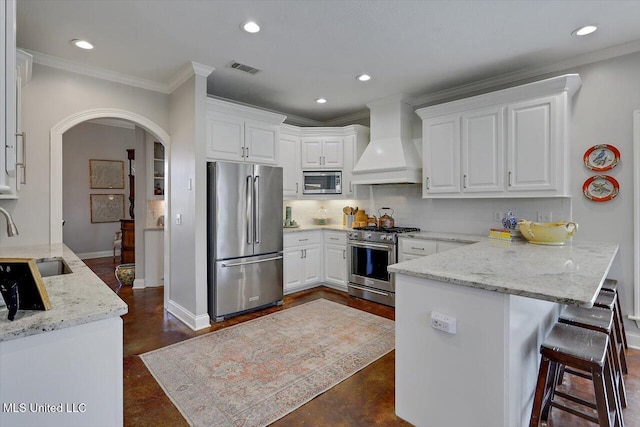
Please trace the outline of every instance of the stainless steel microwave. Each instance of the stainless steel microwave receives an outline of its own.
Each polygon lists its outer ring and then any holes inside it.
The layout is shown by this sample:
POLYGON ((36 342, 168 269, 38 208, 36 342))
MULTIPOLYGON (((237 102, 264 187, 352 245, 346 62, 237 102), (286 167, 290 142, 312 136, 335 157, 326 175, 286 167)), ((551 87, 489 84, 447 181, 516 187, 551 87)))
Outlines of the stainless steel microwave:
POLYGON ((303 194, 342 194, 342 171, 303 171, 303 194))

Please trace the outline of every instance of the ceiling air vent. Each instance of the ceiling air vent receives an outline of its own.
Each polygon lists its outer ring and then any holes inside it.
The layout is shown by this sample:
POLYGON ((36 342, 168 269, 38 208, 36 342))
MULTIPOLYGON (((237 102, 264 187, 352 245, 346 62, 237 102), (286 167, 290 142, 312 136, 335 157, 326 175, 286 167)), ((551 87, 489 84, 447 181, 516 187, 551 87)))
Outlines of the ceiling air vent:
POLYGON ((256 74, 262 70, 234 61, 233 61, 227 66, 250 74, 256 74))

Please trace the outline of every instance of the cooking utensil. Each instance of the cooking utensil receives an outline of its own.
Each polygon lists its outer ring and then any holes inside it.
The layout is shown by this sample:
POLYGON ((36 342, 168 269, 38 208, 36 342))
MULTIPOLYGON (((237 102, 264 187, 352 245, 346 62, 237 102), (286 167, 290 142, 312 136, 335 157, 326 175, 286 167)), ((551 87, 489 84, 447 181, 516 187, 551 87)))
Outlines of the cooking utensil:
POLYGON ((394 214, 394 210, 388 207, 383 207, 378 210, 379 215, 378 222, 378 226, 381 227, 386 228, 390 228, 394 227, 395 222, 392 216, 394 214), (385 211, 391 211, 391 214, 383 213, 385 211))

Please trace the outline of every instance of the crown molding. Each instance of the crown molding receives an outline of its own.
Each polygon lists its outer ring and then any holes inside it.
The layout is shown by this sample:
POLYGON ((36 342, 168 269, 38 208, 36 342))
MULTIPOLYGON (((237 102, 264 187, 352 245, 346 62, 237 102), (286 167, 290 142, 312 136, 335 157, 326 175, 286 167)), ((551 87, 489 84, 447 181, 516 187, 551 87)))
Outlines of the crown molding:
POLYGON ((168 85, 151 80, 131 76, 99 67, 87 65, 34 51, 28 50, 24 50, 33 56, 33 62, 38 64, 60 69, 71 72, 101 79, 162 93, 168 94, 168 85))
POLYGON ((470 93, 492 88, 498 86, 512 83, 530 78, 564 70, 640 51, 640 40, 631 42, 603 49, 574 57, 555 63, 535 68, 522 70, 497 76, 448 89, 419 96, 413 99, 412 106, 419 106, 443 100, 467 95, 470 93))
POLYGON ((363 110, 358 112, 357 112, 344 116, 332 119, 321 123, 320 126, 339 126, 347 124, 352 124, 352 122, 357 120, 368 119, 370 116, 370 110, 363 110))
POLYGON ((216 69, 211 67, 191 61, 185 65, 177 74, 167 86, 167 93, 171 93, 175 90, 192 76, 197 75, 202 76, 206 78, 216 69))

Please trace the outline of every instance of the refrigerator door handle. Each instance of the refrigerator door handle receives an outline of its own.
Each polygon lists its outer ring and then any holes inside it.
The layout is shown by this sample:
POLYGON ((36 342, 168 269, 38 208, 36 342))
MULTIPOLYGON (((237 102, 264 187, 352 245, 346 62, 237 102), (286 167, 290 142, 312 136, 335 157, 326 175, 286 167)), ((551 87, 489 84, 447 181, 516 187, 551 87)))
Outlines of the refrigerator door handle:
POLYGON ((253 220, 254 210, 252 192, 253 194, 252 176, 247 176, 246 181, 246 206, 247 243, 249 244, 253 244, 253 226, 254 228, 253 220))
POLYGON ((255 228, 255 232, 254 239, 255 243, 260 243, 261 237, 261 231, 260 204, 260 176, 256 175, 254 179, 254 212, 255 216, 254 220, 255 228))
POLYGON ((275 257, 258 260, 246 262, 232 263, 227 264, 223 263, 221 267, 234 267, 248 265, 260 263, 277 260, 282 259, 283 259, 283 256, 277 256, 275 257))

